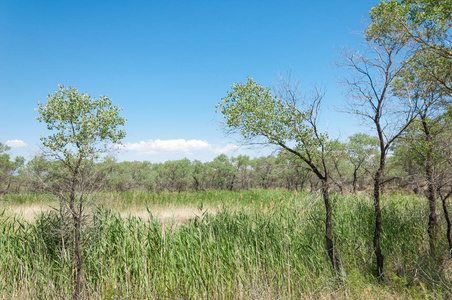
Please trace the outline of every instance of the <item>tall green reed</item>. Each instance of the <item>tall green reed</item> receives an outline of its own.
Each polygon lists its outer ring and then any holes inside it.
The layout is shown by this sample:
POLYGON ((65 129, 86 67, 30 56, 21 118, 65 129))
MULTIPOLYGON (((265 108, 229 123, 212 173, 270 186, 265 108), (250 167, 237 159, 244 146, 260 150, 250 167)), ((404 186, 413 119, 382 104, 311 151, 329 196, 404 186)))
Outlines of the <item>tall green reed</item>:
MULTIPOLYGON (((373 257, 372 246, 373 211, 369 197, 333 195, 335 237, 344 268, 340 282, 330 266, 323 239, 323 212, 321 200, 318 196, 284 191, 255 191, 244 192, 179 193, 172 195, 120 194, 120 202, 131 196, 131 204, 138 203, 164 205, 164 200, 183 205, 204 203, 208 206, 219 206, 215 214, 209 214, 209 208, 182 225, 170 224, 163 225, 155 218, 121 217, 118 211, 99 208, 93 211, 84 234, 84 298, 212 299, 295 299, 315 297, 332 297, 356 294, 356 290, 371 290, 401 297, 450 297, 447 285, 436 284, 439 279, 448 284, 448 278, 427 268, 434 263, 428 260, 425 226, 426 218, 424 203, 412 197, 392 196, 384 199, 382 243, 387 252, 388 274, 384 283, 377 283, 371 278, 373 257), (427 275, 419 277, 420 270, 427 275)), ((64 298, 70 295, 72 282, 71 253, 67 251, 70 239, 57 229, 64 225, 56 213, 41 214, 34 222, 28 222, 4 213, 0 215, 0 248, 3 254, 0 259, 0 290, 4 298, 19 298, 23 295, 31 296, 23 298, 64 298)))

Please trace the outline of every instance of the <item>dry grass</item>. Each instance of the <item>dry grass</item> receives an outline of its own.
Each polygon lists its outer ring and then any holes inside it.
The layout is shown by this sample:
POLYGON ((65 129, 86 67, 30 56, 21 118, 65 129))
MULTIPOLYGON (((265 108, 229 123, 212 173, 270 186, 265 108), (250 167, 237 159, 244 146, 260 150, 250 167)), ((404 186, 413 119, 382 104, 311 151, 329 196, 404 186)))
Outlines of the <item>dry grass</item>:
MULTIPOLYGON (((156 217, 162 224, 166 224, 170 223, 180 225, 184 223, 188 222, 189 219, 202 216, 203 212, 197 208, 192 206, 173 206, 171 207, 158 207, 150 208, 150 210, 152 217, 156 217)), ((140 218, 145 221, 149 220, 151 216, 148 211, 144 208, 133 208, 120 211, 121 216, 125 218, 128 217, 135 217, 140 218)), ((209 214, 215 214, 215 210, 209 209, 209 214)))
POLYGON ((21 218, 22 218, 27 221, 31 221, 35 220, 36 216, 40 214, 42 212, 44 212, 52 210, 51 206, 40 204, 34 204, 26 203, 28 204, 24 204, 7 206, 5 208, 4 204, 0 209, 2 212, 3 210, 8 214, 14 214, 21 218))
MULTIPOLYGON (((149 208, 153 218, 156 217, 162 224, 166 224, 170 223, 178 225, 188 222, 189 219, 202 215, 203 211, 194 206, 172 206, 168 207, 157 206, 149 208)), ((8 214, 15 215, 27 221, 34 221, 39 214, 43 212, 47 212, 53 210, 55 206, 47 204, 42 204, 24 203, 26 204, 0 205, 0 211, 4 211, 8 214)), ((148 221, 151 217, 146 207, 133 206, 132 208, 118 209, 122 217, 135 217, 140 218, 144 221, 148 221)), ((215 209, 208 209, 210 215, 215 214, 215 209)), ((112 208, 111 209, 116 210, 116 208, 112 208)))

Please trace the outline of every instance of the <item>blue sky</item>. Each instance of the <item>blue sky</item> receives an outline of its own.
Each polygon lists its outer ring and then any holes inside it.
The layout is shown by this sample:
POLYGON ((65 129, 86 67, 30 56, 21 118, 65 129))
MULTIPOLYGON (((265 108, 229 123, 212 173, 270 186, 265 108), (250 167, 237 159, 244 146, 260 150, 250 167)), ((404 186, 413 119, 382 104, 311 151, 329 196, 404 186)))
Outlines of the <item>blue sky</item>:
POLYGON ((234 82, 244 82, 248 75, 264 86, 274 86, 276 74, 292 70, 292 77, 299 79, 307 92, 315 83, 326 90, 323 106, 322 124, 332 136, 343 138, 360 130, 358 120, 336 111, 345 101, 338 79, 343 71, 332 67, 334 61, 343 47, 359 47, 361 38, 354 33, 364 30, 368 11, 380 1, 361 0, 325 1, 94 1, 0 0, 0 141, 12 146, 11 154, 29 157, 40 152, 40 137, 48 134, 45 126, 36 120, 37 101, 45 102, 47 95, 57 90, 59 84, 76 87, 92 96, 108 95, 116 105, 124 108, 122 115, 127 118, 125 143, 127 150, 118 155, 119 160, 148 160, 152 162, 184 158, 209 161, 222 152, 234 156, 243 153, 255 156, 268 154, 269 150, 237 148, 235 139, 224 134, 220 125, 221 115, 215 113, 215 104, 220 102, 234 82))

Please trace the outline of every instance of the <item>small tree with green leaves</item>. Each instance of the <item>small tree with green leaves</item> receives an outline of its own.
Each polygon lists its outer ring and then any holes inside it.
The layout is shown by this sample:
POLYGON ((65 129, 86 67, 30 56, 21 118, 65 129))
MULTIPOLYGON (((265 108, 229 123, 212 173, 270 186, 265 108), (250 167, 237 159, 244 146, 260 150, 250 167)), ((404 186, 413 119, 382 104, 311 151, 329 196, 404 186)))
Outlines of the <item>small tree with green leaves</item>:
POLYGON ((353 168, 353 179, 352 183, 353 193, 356 193, 357 189, 357 184, 360 174, 366 173, 371 174, 370 168, 375 166, 375 162, 378 161, 378 156, 379 154, 377 149, 379 141, 378 138, 362 133, 358 133, 349 137, 349 141, 346 148, 347 156, 349 161, 353 168))
POLYGON ((62 84, 57 91, 47 97, 47 103, 43 104, 39 102, 37 110, 39 114, 37 120, 46 124, 47 128, 53 134, 40 138, 52 159, 59 160, 64 168, 61 174, 60 186, 52 191, 58 195, 60 202, 60 211, 65 212, 72 219, 71 234, 73 241, 73 263, 75 284, 73 298, 79 300, 81 291, 82 253, 81 240, 81 231, 84 218, 85 206, 89 199, 89 193, 93 190, 90 172, 95 161, 109 149, 109 145, 119 143, 125 136, 125 131, 119 128, 127 121, 119 115, 121 108, 113 106, 112 102, 107 96, 100 96, 98 100, 85 93, 80 94, 75 87, 64 88, 62 84))
POLYGON ((9 192, 11 184, 11 180, 12 174, 18 170, 18 169, 24 165, 24 158, 21 156, 16 157, 12 162, 10 155, 6 152, 10 150, 9 146, 0 142, 0 194, 9 192))
POLYGON ((325 235, 327 251, 335 272, 340 270, 340 263, 334 246, 332 230, 332 208, 329 196, 329 172, 326 162, 331 143, 328 135, 318 130, 318 118, 322 96, 319 90, 315 91, 309 101, 299 94, 298 85, 290 83, 290 78, 282 79, 281 84, 275 94, 272 94, 271 89, 259 85, 249 77, 247 82, 234 84, 228 94, 217 107, 226 120, 226 124, 232 133, 240 133, 244 138, 246 143, 262 143, 276 145, 301 159, 316 175, 322 184, 321 190, 325 206, 325 235))

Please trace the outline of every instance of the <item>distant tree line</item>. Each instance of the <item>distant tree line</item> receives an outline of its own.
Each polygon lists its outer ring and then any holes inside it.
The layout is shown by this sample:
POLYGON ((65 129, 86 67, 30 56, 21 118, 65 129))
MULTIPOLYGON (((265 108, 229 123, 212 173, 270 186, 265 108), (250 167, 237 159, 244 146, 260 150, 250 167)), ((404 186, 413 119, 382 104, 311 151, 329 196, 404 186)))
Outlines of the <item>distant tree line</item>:
MULTIPOLYGON (((194 192, 214 189, 235 191, 257 188, 282 188, 301 191, 318 191, 321 187, 321 182, 302 160, 283 149, 278 154, 254 158, 244 155, 233 157, 221 154, 209 162, 185 159, 154 163, 147 161, 128 161, 118 162, 114 157, 109 156, 101 162, 94 164, 96 179, 102 190, 109 191, 145 190, 153 192, 175 192, 190 191, 194 192)), ((341 193, 356 193, 372 190, 373 172, 379 159, 377 138, 359 132, 351 136, 347 142, 334 141, 326 158, 332 190, 341 193)), ((414 192, 420 194, 428 192, 428 183, 425 177, 425 157, 422 146, 424 142, 421 130, 421 120, 417 120, 393 147, 388 162, 388 169, 383 180, 385 189, 395 189, 414 192)), ((2 144, 0 151, 0 191, 18 193, 22 192, 45 193, 45 187, 58 185, 63 168, 61 161, 49 160, 42 156, 36 156, 27 162, 21 157, 17 157, 13 160, 8 153, 9 148, 2 144)), ((435 187, 435 194, 446 196, 452 189, 451 177, 452 149, 452 128, 449 128, 451 112, 447 111, 436 120, 441 133, 435 136, 436 141, 433 156, 435 187)))

